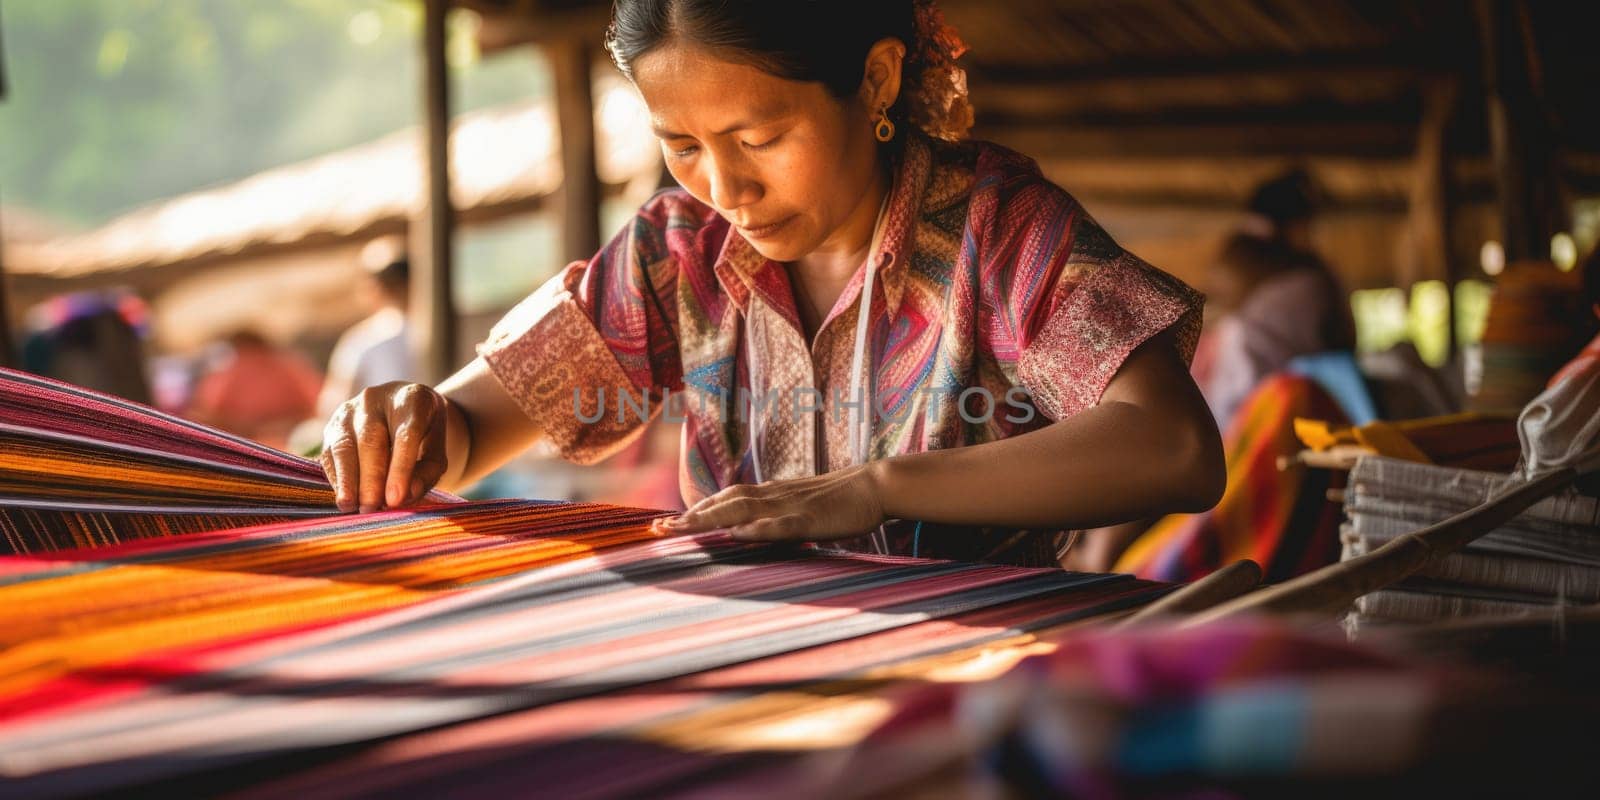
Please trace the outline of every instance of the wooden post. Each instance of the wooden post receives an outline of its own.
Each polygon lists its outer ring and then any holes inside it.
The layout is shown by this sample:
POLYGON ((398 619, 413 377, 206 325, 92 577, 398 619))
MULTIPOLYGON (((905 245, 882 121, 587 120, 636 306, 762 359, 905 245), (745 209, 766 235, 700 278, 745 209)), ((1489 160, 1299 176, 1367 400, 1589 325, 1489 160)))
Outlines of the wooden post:
POLYGON ((1444 79, 1426 87, 1410 196, 1410 225, 1414 249, 1406 274, 1402 275, 1402 285, 1408 289, 1417 281, 1437 279, 1444 281, 1448 293, 1447 334, 1450 357, 1455 357, 1457 345, 1455 332, 1456 306, 1453 298, 1458 273, 1451 245, 1449 220, 1451 211, 1448 128, 1456 108, 1457 84, 1453 79, 1444 79))
POLYGON ((1523 32, 1525 9, 1521 0, 1476 0, 1475 9, 1482 47, 1491 150, 1494 158, 1503 229, 1502 238, 1507 262, 1548 258, 1554 211, 1549 163, 1537 105, 1532 97, 1523 32))
POLYGON ((600 204, 601 188, 597 168, 597 150, 591 72, 593 64, 593 49, 586 41, 568 37, 545 47, 553 69, 556 94, 563 180, 559 195, 564 259, 569 261, 590 259, 600 248, 600 204))
POLYGON ((446 16, 450 0, 424 0, 424 148, 425 168, 423 200, 411 225, 412 276, 410 309, 423 380, 436 384, 456 369, 455 337, 456 331, 452 283, 452 256, 453 212, 449 189, 449 112, 448 67, 446 60, 446 16))
MULTIPOLYGON (((9 297, 6 272, 4 266, 4 235, 0 232, 0 366, 8 368, 18 366, 18 359, 11 326, 9 310, 9 297)), ((3 220, 0 220, 0 231, 3 231, 3 220)))
MULTIPOLYGON (((17 365, 17 356, 14 346, 9 311, 9 300, 6 273, 4 267, 4 235, 0 232, 0 366, 12 367, 17 365)), ((7 92, 7 81, 5 72, 3 45, 0 45, 0 101, 3 101, 7 92)), ((0 220, 0 231, 3 231, 3 220, 0 220)), ((0 32, 1 39, 4 32, 0 32)))

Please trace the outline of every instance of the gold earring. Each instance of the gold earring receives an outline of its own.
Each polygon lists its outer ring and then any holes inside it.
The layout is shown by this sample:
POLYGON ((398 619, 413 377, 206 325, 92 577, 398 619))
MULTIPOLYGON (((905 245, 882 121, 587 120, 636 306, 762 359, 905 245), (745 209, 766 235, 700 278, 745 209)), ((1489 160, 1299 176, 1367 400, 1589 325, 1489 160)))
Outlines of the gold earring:
POLYGON ((892 140, 896 131, 894 124, 890 121, 887 115, 887 106, 882 106, 879 112, 879 119, 874 128, 874 134, 876 139, 880 142, 888 142, 892 140))

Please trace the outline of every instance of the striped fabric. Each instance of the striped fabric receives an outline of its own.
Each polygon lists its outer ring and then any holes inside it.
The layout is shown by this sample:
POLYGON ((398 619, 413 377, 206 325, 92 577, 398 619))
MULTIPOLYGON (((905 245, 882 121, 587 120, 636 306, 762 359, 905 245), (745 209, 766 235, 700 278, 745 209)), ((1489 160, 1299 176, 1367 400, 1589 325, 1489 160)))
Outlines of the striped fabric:
POLYGON ((1261 566, 1268 582, 1281 581, 1338 561, 1340 545, 1338 540, 1339 508, 1325 497, 1340 477, 1329 471, 1295 467, 1280 471, 1277 460, 1301 449, 1293 428, 1295 418, 1344 419, 1335 402, 1310 379, 1282 372, 1264 381, 1241 406, 1225 436, 1228 482, 1218 506, 1204 513, 1172 515, 1159 521, 1131 545, 1114 567, 1149 579, 1180 582, 1195 580, 1236 560, 1251 559, 1261 566))
POLYGON ((0 562, 0 617, 6 648, 0 657, 0 773, 25 792, 99 791, 223 768, 315 748, 344 745, 676 679, 682 676, 866 637, 885 637, 883 651, 862 643, 852 659, 811 658, 814 679, 898 652, 913 655, 973 642, 1020 624, 1108 613, 1148 600, 1163 588, 1122 576, 835 553, 736 543, 720 534, 654 540, 647 526, 652 513, 604 506, 501 501, 268 526, 0 562), (970 623, 925 629, 909 643, 892 644, 901 629, 951 618, 970 623))
POLYGON ((1027 659, 996 681, 929 685, 894 699, 895 710, 847 755, 823 753, 765 777, 770 785, 797 786, 804 797, 1068 797, 1089 800, 1284 797, 1489 797, 1593 795, 1593 693, 1438 662, 1345 641, 1344 636, 1264 618, 1195 627, 1083 632, 1046 654, 1027 659), (1551 789, 1529 792, 1530 777, 1551 789))
MULTIPOLYGON (((332 493, 318 464, 120 399, 21 372, 0 369, 0 553, 38 553, 229 528, 335 513, 332 493)), ((457 500, 446 493, 433 493, 433 501, 457 500)))
MULTIPOLYGON (((719 793, 725 796, 816 796, 802 776, 780 775, 813 754, 824 754, 860 739, 876 727, 907 697, 934 680, 974 680, 1000 674, 1026 655, 1053 648, 1040 634, 1105 614, 1106 609, 1145 601, 1149 587, 1126 583, 1120 591, 1048 597, 911 624, 898 629, 642 687, 521 712, 405 738, 263 786, 249 796, 301 798, 398 794, 489 796, 516 792, 518 787, 537 786, 554 797, 662 796, 719 793)), ((812 783, 827 772, 809 774, 812 783)))
MULTIPOLYGON (((540 785, 565 796, 626 794, 678 785, 712 787, 765 756, 705 747, 722 730, 724 743, 747 740, 735 732, 775 708, 804 709, 856 682, 929 675, 938 660, 955 652, 1020 652, 1032 632, 1117 613, 1159 596, 1167 587, 1129 577, 739 543, 719 533, 662 539, 649 528, 658 511, 603 505, 514 500, 438 503, 409 511, 327 516, 327 489, 310 464, 128 405, 16 374, 5 374, 0 391, 29 401, 7 404, 0 510, 19 533, 19 552, 0 557, 0 796, 71 795, 133 789, 237 789, 251 784, 264 794, 351 794, 540 785), (25 526, 29 514, 97 520, 92 547, 68 549, 52 530, 25 526), (209 517, 237 527, 152 538, 173 520, 209 517), (314 514, 308 518, 245 526, 248 517, 314 514)), ((764 737, 783 733, 783 719, 768 719, 764 737)), ((821 728, 843 734, 851 729, 835 720, 821 728)))

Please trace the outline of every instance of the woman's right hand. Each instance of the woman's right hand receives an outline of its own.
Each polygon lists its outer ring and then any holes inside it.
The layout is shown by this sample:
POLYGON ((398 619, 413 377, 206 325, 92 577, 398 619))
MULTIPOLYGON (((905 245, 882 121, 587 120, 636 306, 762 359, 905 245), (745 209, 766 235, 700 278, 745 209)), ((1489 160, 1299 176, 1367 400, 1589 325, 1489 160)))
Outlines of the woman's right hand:
POLYGON ((343 512, 356 511, 366 512, 415 504, 446 472, 448 461, 446 445, 447 405, 445 398, 431 387, 415 383, 393 382, 368 388, 339 407, 325 427, 321 463, 334 489, 337 507, 343 512))

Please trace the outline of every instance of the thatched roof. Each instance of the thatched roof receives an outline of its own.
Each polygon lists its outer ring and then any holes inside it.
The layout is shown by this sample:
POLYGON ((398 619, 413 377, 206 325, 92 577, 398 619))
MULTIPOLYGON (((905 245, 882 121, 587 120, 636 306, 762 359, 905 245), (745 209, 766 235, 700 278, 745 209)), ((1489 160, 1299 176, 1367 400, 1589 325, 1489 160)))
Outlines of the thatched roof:
MULTIPOLYGON (((401 231, 422 200, 422 147, 417 130, 406 130, 365 145, 263 172, 238 182, 202 190, 147 205, 87 232, 14 245, 7 253, 7 270, 17 283, 99 281, 115 276, 139 283, 156 271, 168 277, 188 267, 269 256, 309 246, 325 247, 401 231)), ((455 124, 451 141, 452 194, 457 211, 467 223, 535 209, 560 186, 562 178, 553 112, 545 103, 492 109, 462 115, 455 124)), ((614 124, 600 126, 599 169, 602 181, 613 189, 633 179, 656 180, 660 155, 644 124, 633 118, 641 112, 630 90, 605 94, 597 113, 614 124)))
POLYGON ((27 243, 35 243, 59 236, 65 235, 73 230, 72 226, 32 209, 10 204, 0 204, 0 242, 12 245, 27 243))

